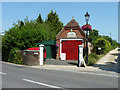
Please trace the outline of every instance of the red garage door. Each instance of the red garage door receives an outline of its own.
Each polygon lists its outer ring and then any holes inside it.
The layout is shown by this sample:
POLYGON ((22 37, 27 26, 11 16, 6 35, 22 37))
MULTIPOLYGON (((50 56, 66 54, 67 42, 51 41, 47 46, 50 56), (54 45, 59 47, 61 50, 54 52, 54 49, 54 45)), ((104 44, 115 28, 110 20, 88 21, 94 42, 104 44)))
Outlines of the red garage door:
POLYGON ((82 41, 78 40, 66 40, 68 41, 63 41, 62 44, 62 53, 66 53, 66 60, 78 60, 78 49, 79 45, 82 45, 82 41))

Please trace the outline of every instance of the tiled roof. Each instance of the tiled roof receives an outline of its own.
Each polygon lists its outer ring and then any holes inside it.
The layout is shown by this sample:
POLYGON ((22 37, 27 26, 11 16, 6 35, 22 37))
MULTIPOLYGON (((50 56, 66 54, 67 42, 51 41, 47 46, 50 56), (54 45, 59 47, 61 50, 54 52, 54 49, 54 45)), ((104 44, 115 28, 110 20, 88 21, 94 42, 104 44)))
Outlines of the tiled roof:
POLYGON ((70 27, 79 26, 79 25, 75 19, 73 18, 70 22, 65 25, 64 27, 70 27))
POLYGON ((77 27, 75 26, 79 27, 79 30, 84 37, 85 37, 85 33, 81 28, 76 20, 73 18, 70 22, 66 24, 58 34, 57 33, 56 39, 59 39, 60 35, 64 32, 66 26, 67 29, 68 28, 77 27))

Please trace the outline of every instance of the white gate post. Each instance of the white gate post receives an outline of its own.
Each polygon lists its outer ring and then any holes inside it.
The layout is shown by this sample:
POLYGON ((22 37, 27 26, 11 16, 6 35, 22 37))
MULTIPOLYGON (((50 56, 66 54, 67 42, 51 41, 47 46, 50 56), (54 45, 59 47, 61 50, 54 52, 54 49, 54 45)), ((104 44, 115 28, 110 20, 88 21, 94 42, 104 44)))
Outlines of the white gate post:
POLYGON ((83 56, 83 44, 81 45, 79 45, 79 61, 78 66, 80 67, 83 62, 84 66, 86 66, 83 56))
POLYGON ((39 45, 40 48, 39 53, 39 64, 40 66, 43 65, 44 55, 43 49, 44 51, 44 45, 39 45))

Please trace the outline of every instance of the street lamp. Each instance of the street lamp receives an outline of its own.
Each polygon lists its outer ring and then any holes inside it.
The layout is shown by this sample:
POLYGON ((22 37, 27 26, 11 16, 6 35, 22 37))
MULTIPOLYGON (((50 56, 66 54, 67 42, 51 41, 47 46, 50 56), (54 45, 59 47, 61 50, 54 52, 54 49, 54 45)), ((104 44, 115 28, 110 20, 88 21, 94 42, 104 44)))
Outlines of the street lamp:
MULTIPOLYGON (((88 63, 88 30, 86 30, 86 63, 88 63)), ((86 14, 84 15, 85 17, 86 23, 88 26, 88 21, 90 16, 87 11, 86 14)))
POLYGON ((85 16, 86 24, 88 24, 88 21, 90 16, 87 11, 86 14, 83 16, 85 16))

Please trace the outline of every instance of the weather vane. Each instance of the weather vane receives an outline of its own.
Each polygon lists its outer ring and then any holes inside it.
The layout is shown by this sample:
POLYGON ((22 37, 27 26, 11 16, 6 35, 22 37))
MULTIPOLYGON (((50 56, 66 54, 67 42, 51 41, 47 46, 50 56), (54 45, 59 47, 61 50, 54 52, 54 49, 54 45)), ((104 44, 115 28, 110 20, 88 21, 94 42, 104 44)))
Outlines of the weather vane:
POLYGON ((74 16, 71 17, 74 19, 74 16))

